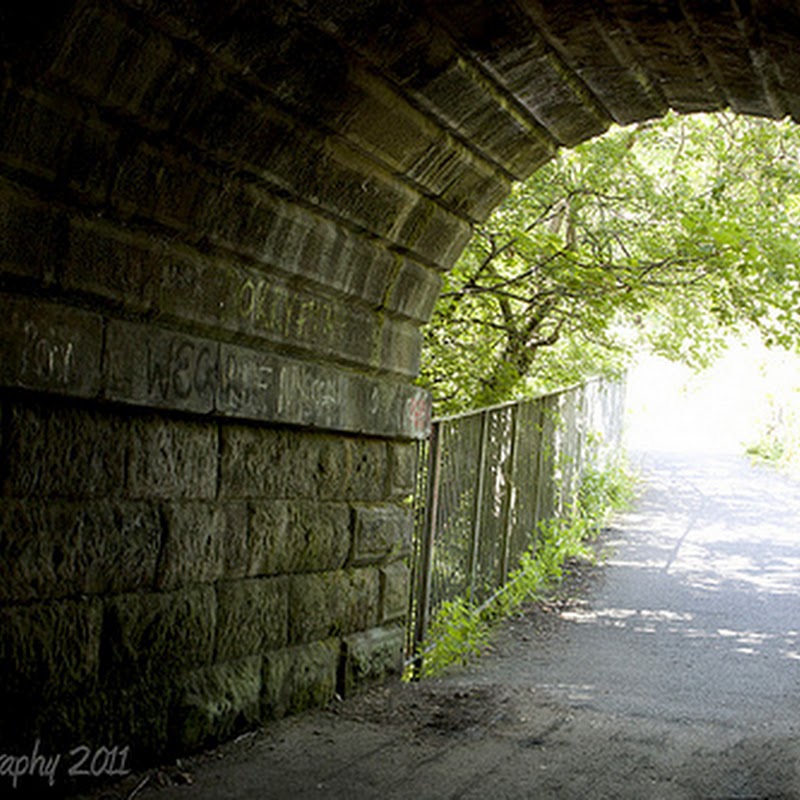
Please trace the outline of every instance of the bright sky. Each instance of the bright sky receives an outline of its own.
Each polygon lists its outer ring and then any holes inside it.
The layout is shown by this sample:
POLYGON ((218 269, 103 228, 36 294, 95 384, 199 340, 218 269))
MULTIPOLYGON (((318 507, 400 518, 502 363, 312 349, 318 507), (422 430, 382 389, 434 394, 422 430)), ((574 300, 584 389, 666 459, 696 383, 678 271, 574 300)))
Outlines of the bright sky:
POLYGON ((732 346, 724 357, 711 369, 697 375, 687 368, 653 356, 641 357, 637 366, 629 372, 627 443, 630 450, 698 452, 744 452, 744 447, 758 439, 760 431, 776 408, 800 404, 800 358, 778 350, 770 351, 754 340, 732 346))

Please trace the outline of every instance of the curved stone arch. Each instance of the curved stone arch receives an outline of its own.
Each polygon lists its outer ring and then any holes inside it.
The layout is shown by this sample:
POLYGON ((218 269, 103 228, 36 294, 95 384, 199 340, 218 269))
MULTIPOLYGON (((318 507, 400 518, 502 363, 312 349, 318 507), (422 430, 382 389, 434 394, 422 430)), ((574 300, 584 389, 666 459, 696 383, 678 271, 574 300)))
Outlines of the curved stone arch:
POLYGON ((413 487, 413 439, 426 435, 427 399, 414 386, 422 324, 429 318, 441 280, 468 240, 472 227, 552 154, 619 124, 680 112, 732 109, 739 113, 798 118, 800 16, 792 2, 465 0, 284 0, 69 0, 53 15, 48 4, 35 1, 0 9, 0 304, 5 322, 0 348, 0 556, 7 577, 0 584, 3 707, 23 721, 17 735, 80 743, 87 733, 116 731, 146 752, 192 747, 246 724, 315 702, 393 665, 401 639, 410 517, 401 500, 413 487), (170 700, 154 705, 155 689, 170 700))

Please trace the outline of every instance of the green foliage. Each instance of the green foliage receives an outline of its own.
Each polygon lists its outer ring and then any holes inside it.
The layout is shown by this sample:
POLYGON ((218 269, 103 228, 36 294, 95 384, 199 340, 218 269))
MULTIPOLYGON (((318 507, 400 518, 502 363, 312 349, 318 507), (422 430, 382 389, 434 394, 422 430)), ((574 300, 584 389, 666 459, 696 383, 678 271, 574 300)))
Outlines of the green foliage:
POLYGON ((596 536, 612 511, 626 509, 634 496, 636 480, 623 466, 615 465, 604 471, 592 470, 587 472, 581 484, 577 500, 569 516, 540 522, 534 536, 534 542, 521 558, 518 568, 510 574, 506 583, 489 601, 479 606, 462 597, 443 603, 436 613, 429 628, 423 648, 422 676, 432 676, 455 664, 464 664, 481 653, 489 641, 493 624, 519 612, 525 603, 542 599, 553 592, 563 577, 564 565, 572 560, 592 561, 593 555, 585 543, 596 536))
POLYGON ((797 409, 796 398, 790 398, 795 401, 783 405, 772 398, 773 404, 772 413, 769 420, 764 424, 759 439, 747 446, 746 451, 753 461, 773 466, 781 470, 796 475, 800 475, 800 413, 797 409))
POLYGON ((702 369, 722 351, 727 333, 754 326, 768 343, 793 346, 800 340, 800 317, 794 312, 800 301, 800 241, 796 232, 800 216, 800 128, 794 125, 722 115, 668 118, 619 130, 559 155, 513 192, 487 223, 480 227, 448 277, 426 336, 421 380, 434 394, 438 413, 451 413, 573 383, 595 374, 619 375, 638 346, 702 369))
POLYGON ((423 675, 428 676, 439 673, 448 666, 455 664, 465 664, 472 658, 478 656, 489 640, 489 626, 487 621, 466 598, 458 598, 452 601, 447 601, 440 606, 429 628, 425 645, 423 649, 426 653, 423 663, 423 675))

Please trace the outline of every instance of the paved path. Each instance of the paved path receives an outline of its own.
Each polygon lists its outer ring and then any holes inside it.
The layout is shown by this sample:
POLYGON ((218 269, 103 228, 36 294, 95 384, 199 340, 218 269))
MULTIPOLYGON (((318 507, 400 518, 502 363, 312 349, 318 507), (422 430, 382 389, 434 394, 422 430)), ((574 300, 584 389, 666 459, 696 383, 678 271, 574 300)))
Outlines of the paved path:
POLYGON ((445 679, 379 691, 330 711, 287 720, 263 733, 183 766, 193 775, 194 785, 154 790, 152 784, 136 795, 146 800, 240 798, 638 798, 800 798, 800 486, 769 471, 752 468, 740 457, 647 456, 641 461, 648 488, 635 511, 618 521, 610 543, 616 550, 583 602, 571 605, 550 635, 540 636, 534 616, 508 624, 493 654, 445 679))

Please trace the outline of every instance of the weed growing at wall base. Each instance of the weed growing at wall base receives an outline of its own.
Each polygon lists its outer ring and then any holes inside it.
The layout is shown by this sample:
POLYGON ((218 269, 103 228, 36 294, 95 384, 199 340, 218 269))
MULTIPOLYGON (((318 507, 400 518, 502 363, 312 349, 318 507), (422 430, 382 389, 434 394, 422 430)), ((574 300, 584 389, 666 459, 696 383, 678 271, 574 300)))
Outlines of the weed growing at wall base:
POLYGON ((493 627, 500 621, 519 612, 525 603, 543 600, 554 591, 564 576, 564 565, 572 560, 593 561, 595 556, 588 545, 600 532, 612 513, 629 507, 635 495, 636 479, 628 470, 618 464, 603 470, 588 470, 584 475, 576 502, 565 517, 540 522, 533 538, 533 543, 523 555, 517 569, 510 573, 508 580, 500 590, 482 605, 477 605, 462 597, 443 603, 434 616, 422 649, 421 675, 428 678, 455 664, 465 664, 480 655, 490 640, 493 627))

